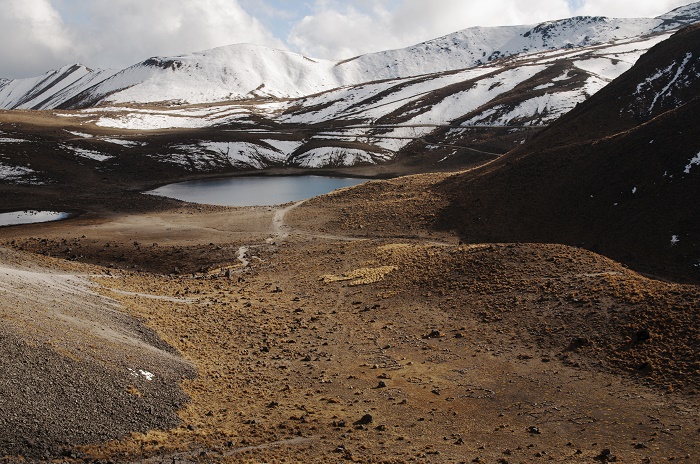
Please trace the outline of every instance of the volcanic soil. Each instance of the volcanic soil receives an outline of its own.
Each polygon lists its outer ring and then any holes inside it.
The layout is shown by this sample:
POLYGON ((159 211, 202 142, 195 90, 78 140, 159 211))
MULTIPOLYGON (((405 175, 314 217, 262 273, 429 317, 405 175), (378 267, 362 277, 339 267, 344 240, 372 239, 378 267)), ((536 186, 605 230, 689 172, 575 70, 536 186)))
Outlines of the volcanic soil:
POLYGON ((489 463, 696 462, 700 459, 700 356, 697 350, 699 287, 649 279, 605 257, 580 248, 553 244, 504 243, 460 244, 457 234, 432 229, 433 220, 449 201, 432 188, 449 174, 429 174, 374 182, 297 204, 254 208, 207 207, 169 202, 142 212, 91 213, 63 222, 1 228, 0 307, 6 341, 2 363, 0 451, 6 461, 133 462, 485 462, 489 463))

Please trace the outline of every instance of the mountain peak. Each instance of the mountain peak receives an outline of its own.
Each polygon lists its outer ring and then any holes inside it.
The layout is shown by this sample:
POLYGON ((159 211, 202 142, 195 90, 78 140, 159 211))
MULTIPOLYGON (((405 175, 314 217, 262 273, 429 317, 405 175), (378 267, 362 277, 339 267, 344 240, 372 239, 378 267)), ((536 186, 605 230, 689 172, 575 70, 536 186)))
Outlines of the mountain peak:
POLYGON ((685 22, 695 22, 700 14, 700 2, 697 2, 676 8, 665 14, 658 16, 657 19, 678 21, 685 22))

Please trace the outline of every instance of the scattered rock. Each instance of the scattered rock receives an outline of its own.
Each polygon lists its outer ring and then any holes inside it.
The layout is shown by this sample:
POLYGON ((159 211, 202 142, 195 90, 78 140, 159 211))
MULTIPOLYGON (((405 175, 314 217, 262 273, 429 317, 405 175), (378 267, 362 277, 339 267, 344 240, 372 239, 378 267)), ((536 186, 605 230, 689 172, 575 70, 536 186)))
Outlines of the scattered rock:
POLYGON ((633 338, 633 342, 636 344, 637 343, 641 343, 647 341, 651 339, 651 335, 649 330, 645 328, 646 329, 641 329, 636 332, 633 338))
POLYGON ((444 335, 441 331, 437 330, 433 330, 427 334, 423 336, 424 339, 428 339, 439 338, 444 337, 444 335))
POLYGON ((603 449, 600 454, 593 458, 593 459, 604 463, 607 462, 614 462, 618 461, 616 456, 612 454, 610 449, 603 449))
POLYGON ((363 417, 358 420, 354 422, 354 425, 365 425, 369 424, 373 422, 373 416, 370 414, 365 414, 363 417))
POLYGON ((574 351, 584 347, 589 347, 593 344, 588 338, 584 337, 574 337, 567 348, 568 351, 574 351))

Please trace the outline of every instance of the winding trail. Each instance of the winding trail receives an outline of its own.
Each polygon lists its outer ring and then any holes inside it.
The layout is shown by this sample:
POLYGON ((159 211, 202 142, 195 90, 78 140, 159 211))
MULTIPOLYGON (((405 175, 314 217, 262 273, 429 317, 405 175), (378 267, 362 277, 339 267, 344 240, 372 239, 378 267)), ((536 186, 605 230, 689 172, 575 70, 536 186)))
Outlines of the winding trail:
POLYGON ((276 210, 272 220, 272 234, 281 240, 287 239, 291 230, 291 226, 287 225, 284 220, 286 215, 292 210, 306 202, 308 200, 303 200, 293 203, 287 207, 276 210))
POLYGON ((299 445, 304 445, 316 441, 317 437, 296 437, 262 444, 236 448, 216 455, 207 455, 206 450, 202 449, 197 450, 157 456, 150 459, 135 461, 131 461, 134 463, 152 463, 173 462, 190 462, 201 459, 202 455, 201 453, 205 451, 205 456, 210 459, 214 457, 220 458, 233 456, 251 451, 266 450, 281 447, 299 445))
POLYGON ((367 240, 367 238, 329 234, 316 233, 293 228, 285 222, 286 215, 291 211, 304 203, 309 199, 305 199, 292 204, 283 208, 276 210, 272 222, 272 235, 279 240, 286 240, 292 231, 293 229, 295 234, 313 238, 317 238, 331 240, 344 241, 348 242, 352 241, 367 240))
POLYGON ((247 246, 242 246, 238 248, 237 253, 237 260, 242 263, 242 264, 244 268, 248 266, 250 262, 249 261, 246 257, 246 255, 249 251, 249 247, 247 246))

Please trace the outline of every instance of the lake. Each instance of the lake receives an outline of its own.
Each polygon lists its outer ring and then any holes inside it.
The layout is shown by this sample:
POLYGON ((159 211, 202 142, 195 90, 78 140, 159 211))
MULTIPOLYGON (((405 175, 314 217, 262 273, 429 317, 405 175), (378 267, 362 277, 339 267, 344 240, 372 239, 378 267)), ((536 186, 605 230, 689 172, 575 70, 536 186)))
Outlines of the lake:
POLYGON ((65 212, 42 211, 30 210, 0 213, 0 226, 4 226, 25 224, 46 222, 62 220, 69 218, 72 214, 65 212))
POLYGON ((327 193, 340 188, 352 186, 367 182, 367 179, 315 176, 295 176, 273 177, 241 177, 182 182, 164 186, 144 193, 172 198, 193 203, 208 204, 224 206, 270 206, 303 200, 327 193))

